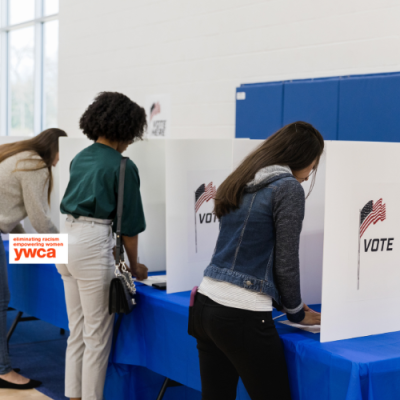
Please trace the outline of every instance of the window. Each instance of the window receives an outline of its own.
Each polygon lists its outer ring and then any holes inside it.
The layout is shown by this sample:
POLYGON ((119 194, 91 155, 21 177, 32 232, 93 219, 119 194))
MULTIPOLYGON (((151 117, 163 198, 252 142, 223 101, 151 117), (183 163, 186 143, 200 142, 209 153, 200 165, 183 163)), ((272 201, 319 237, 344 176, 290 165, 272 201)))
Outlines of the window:
POLYGON ((21 136, 33 136, 45 129, 57 126, 57 95, 58 63, 58 14, 59 0, 0 0, 0 131, 0 135, 21 136))

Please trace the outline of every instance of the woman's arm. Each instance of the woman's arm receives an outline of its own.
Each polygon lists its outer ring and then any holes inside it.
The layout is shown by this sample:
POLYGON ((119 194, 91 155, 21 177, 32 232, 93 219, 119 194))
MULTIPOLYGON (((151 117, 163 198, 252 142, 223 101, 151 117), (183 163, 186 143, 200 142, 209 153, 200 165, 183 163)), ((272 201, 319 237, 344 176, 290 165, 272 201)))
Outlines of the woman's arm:
POLYGON ((49 182, 48 177, 49 173, 46 167, 35 171, 17 171, 15 172, 18 176, 22 189, 24 205, 29 218, 32 225, 38 233, 58 233, 58 230, 51 220, 48 214, 49 212, 49 208, 47 199, 48 195, 48 188, 49 182))
POLYGON ((295 322, 301 322, 305 317, 304 305, 301 298, 300 285, 299 256, 299 245, 301 229, 304 216, 305 202, 304 190, 298 182, 294 180, 287 180, 280 186, 275 194, 274 200, 273 211, 276 234, 275 257, 275 276, 278 289, 281 296, 281 302, 285 309, 289 320, 295 322))
POLYGON ((147 279, 148 275, 148 270, 146 266, 137 262, 138 256, 138 235, 131 237, 122 235, 122 237, 124 246, 129 260, 130 268, 132 275, 138 279, 138 280, 142 280, 147 279))

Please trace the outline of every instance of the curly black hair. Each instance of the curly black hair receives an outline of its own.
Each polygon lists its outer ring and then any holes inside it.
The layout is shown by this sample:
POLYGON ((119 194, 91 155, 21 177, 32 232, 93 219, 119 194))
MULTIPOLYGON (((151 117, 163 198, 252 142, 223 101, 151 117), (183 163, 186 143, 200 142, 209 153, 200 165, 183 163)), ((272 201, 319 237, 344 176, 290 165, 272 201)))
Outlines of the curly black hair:
POLYGON ((114 92, 100 92, 81 117, 79 125, 85 135, 90 139, 96 141, 101 135, 112 141, 132 142, 136 139, 141 139, 147 126, 145 110, 122 93, 114 92))

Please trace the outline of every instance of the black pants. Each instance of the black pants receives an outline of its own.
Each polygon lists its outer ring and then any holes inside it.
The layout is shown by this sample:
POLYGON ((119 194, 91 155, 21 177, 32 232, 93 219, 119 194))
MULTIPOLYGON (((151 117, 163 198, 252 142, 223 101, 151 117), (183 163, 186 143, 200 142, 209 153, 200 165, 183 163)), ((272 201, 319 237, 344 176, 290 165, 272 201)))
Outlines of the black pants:
POLYGON ((273 321, 271 312, 255 312, 222 306, 201 294, 197 292, 195 304, 190 311, 189 322, 189 333, 196 338, 199 355, 202 386, 202 400, 235 400, 238 381, 240 376, 248 393, 252 400, 291 400, 286 364, 282 344, 273 321))

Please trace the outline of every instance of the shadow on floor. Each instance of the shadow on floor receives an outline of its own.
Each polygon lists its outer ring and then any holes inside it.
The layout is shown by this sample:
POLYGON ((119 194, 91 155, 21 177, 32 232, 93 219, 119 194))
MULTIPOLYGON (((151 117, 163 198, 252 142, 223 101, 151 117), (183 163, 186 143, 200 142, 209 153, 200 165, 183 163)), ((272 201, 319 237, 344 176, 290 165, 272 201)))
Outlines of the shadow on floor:
MULTIPOLYGON (((21 374, 29 378, 39 380, 43 382, 42 386, 37 390, 54 400, 64 400, 68 399, 64 395, 64 389, 65 353, 67 344, 68 332, 64 335, 60 335, 60 329, 52 325, 42 321, 29 321, 27 322, 21 322, 17 327, 11 339, 9 348, 12 366, 21 369, 21 374)), ((17 311, 8 311, 7 316, 7 326, 10 327, 17 314, 17 311)))

